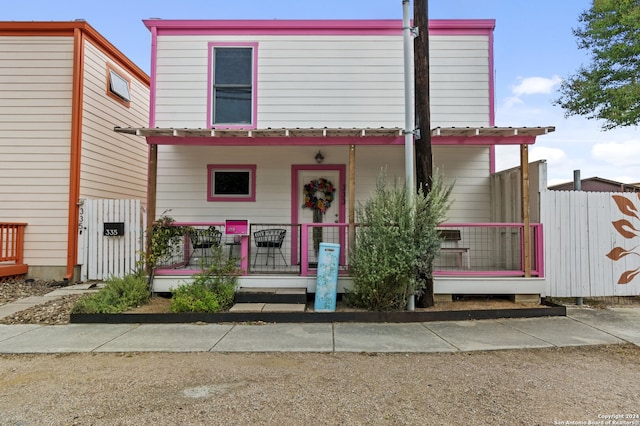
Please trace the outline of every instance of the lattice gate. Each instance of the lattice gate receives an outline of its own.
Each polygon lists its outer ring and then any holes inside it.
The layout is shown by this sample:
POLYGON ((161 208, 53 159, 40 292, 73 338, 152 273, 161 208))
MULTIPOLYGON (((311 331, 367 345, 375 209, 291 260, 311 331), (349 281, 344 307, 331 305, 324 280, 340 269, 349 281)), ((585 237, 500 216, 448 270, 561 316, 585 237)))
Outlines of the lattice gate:
POLYGON ((136 262, 140 259, 144 244, 144 232, 146 225, 146 218, 140 200, 125 199, 121 200, 114 200, 100 199, 98 200, 84 200, 80 208, 78 262, 81 266, 81 281, 94 280, 103 280, 111 276, 121 277, 136 270, 136 262))

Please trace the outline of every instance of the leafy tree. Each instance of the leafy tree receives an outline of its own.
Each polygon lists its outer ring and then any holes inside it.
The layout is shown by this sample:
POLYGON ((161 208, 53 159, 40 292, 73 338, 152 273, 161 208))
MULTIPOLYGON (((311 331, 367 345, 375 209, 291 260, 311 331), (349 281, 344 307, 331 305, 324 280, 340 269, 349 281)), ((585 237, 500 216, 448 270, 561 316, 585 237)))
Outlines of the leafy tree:
POLYGON ((591 63, 587 66, 581 66, 576 73, 563 82, 560 89, 561 96, 553 103, 565 109, 565 116, 580 115, 590 119, 599 119, 604 121, 602 128, 606 130, 640 124, 640 0, 594 0, 591 8, 580 15, 579 21, 582 25, 572 31, 578 42, 578 47, 591 52, 591 63))

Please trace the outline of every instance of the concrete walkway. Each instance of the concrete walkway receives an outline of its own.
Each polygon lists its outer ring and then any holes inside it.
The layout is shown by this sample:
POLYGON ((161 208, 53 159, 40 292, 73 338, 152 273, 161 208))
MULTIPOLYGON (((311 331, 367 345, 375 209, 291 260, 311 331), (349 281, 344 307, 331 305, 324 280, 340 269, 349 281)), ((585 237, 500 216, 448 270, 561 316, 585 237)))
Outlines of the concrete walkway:
MULTIPOLYGON (((0 325, 0 353, 10 354, 25 353, 135 352, 378 352, 411 353, 449 352, 536 348, 632 343, 640 347, 640 308, 627 308, 606 309, 568 308, 566 317, 552 317, 512 319, 413 323, 328 323, 244 325, 222 324, 101 324, 37 325, 0 325)), ((0 317, 5 313, 0 308, 0 317)))

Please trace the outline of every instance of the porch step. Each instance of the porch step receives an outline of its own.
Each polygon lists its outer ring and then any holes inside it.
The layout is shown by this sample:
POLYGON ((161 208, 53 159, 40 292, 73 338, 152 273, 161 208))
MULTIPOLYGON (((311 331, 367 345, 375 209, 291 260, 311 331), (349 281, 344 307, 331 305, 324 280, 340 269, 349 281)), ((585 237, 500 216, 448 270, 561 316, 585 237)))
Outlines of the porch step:
POLYGON ((236 292, 234 300, 236 304, 299 304, 304 307, 307 302, 307 295, 306 288, 269 288, 243 287, 236 292))
POLYGON ((236 303, 228 312, 245 312, 249 313, 268 312, 305 312, 306 306, 305 304, 297 303, 236 303))

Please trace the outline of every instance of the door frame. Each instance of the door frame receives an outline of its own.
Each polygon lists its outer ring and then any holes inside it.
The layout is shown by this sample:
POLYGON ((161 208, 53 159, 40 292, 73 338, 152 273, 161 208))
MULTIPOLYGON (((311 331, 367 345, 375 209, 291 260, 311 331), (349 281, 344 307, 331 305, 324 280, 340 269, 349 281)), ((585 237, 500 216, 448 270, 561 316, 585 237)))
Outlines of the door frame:
MULTIPOLYGON (((337 171, 339 175, 339 183, 336 187, 336 191, 339 191, 338 220, 339 223, 345 223, 346 215, 345 211, 346 209, 346 181, 346 165, 342 164, 304 164, 300 165, 291 165, 291 216, 292 224, 299 225, 299 218, 298 214, 299 208, 302 202, 299 195, 302 193, 298 176, 300 171, 337 171)), ((300 260, 298 255, 299 235, 297 231, 292 237, 291 243, 292 245, 292 264, 297 264, 300 260)), ((345 255, 344 250, 346 238, 345 237, 345 232, 340 232, 339 237, 340 244, 343 249, 340 250, 340 263, 344 265, 345 259, 345 255)))

